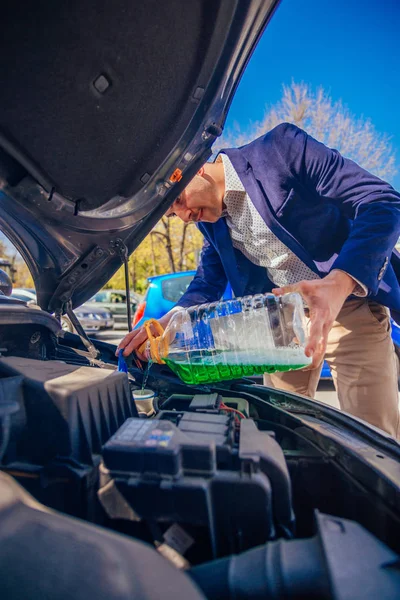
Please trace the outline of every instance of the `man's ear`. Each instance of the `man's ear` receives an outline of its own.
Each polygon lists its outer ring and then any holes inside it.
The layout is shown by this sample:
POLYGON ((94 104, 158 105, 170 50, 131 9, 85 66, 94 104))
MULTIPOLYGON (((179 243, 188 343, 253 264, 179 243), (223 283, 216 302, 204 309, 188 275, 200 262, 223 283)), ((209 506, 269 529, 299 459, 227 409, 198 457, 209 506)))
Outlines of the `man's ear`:
POLYGON ((203 176, 205 170, 203 165, 202 168, 201 166, 197 173, 197 175, 202 176, 203 176))

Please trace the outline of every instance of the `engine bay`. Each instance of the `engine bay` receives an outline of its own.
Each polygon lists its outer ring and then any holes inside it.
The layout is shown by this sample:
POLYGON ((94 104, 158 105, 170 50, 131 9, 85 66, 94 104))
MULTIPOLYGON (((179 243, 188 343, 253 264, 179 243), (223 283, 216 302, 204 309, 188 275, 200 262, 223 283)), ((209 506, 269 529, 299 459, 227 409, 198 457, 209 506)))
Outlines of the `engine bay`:
MULTIPOLYGON (((103 501, 103 491, 112 483, 117 491, 140 518, 158 528, 158 541, 168 537, 169 528, 179 526, 193 541, 192 553, 188 548, 188 561, 195 563, 244 551, 286 533, 291 536, 294 530, 294 516, 292 508, 290 478, 281 448, 270 433, 259 431, 252 419, 244 419, 242 423, 236 422, 232 413, 224 414, 224 408, 205 409, 197 408, 203 400, 210 403, 210 396, 199 395, 187 400, 187 411, 176 411, 176 402, 182 402, 181 398, 170 398, 168 403, 172 410, 161 410, 154 420, 128 419, 103 448, 103 467, 99 497, 108 515, 115 519, 114 507, 117 503, 108 490, 103 501)), ((222 400, 216 393, 214 405, 222 400)))
POLYGON ((145 385, 155 392, 153 417, 138 413, 132 394, 143 386, 144 373, 130 364, 129 373, 117 372, 113 346, 94 341, 102 357, 93 362, 75 334, 59 334, 54 323, 33 322, 31 313, 24 323, 8 323, 1 326, 0 404, 14 405, 3 422, 1 471, 17 482, 43 506, 149 544, 179 569, 187 572, 207 598, 258 597, 248 582, 248 569, 254 570, 253 580, 264 593, 279 570, 286 592, 275 590, 270 597, 299 597, 299 590, 311 588, 321 594, 313 597, 337 598, 335 586, 344 584, 340 579, 351 545, 358 548, 349 577, 353 577, 367 560, 371 578, 389 593, 400 574, 394 567, 400 547, 399 473, 400 461, 395 459, 398 448, 385 439, 377 451, 373 438, 356 427, 340 427, 340 415, 313 402, 243 380, 209 388, 182 384, 164 365, 152 365, 145 385), (234 560, 237 577, 234 582, 225 580, 234 560), (220 577, 210 577, 220 569, 220 577))

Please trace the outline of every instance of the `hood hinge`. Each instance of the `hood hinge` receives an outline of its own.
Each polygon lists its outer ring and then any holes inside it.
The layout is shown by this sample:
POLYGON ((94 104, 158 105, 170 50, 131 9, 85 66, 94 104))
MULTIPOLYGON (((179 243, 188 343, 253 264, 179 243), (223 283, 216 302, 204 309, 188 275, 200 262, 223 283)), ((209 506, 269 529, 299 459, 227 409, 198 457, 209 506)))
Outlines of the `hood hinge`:
POLYGON ((71 301, 68 301, 66 307, 66 313, 68 316, 82 342, 86 348, 91 359, 97 359, 100 353, 93 344, 87 335, 78 319, 73 311, 71 301))

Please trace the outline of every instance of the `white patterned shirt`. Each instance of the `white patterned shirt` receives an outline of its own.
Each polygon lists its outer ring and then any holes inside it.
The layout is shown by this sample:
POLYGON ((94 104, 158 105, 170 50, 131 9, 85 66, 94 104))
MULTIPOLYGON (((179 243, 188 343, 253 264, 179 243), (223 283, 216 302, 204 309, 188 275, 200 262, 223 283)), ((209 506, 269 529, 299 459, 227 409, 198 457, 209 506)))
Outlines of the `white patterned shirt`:
MULTIPOLYGON (((276 286, 281 287, 305 280, 320 279, 319 275, 313 271, 305 264, 282 242, 276 236, 268 227, 257 210, 246 191, 227 154, 221 153, 225 176, 225 193, 223 201, 226 207, 222 215, 226 220, 234 247, 238 249, 253 263, 266 268, 268 277, 276 286)), ((368 293, 367 287, 362 283, 353 277, 357 285, 351 294, 360 297, 366 297, 368 293)))
POLYGON ((313 271, 305 264, 282 242, 276 236, 268 227, 257 210, 246 191, 230 160, 227 155, 222 153, 221 155, 225 173, 225 191, 224 202, 226 209, 223 214, 226 218, 226 222, 230 231, 233 246, 238 249, 253 263, 266 268, 269 279, 278 287, 296 283, 300 281, 320 278, 318 274, 313 271))

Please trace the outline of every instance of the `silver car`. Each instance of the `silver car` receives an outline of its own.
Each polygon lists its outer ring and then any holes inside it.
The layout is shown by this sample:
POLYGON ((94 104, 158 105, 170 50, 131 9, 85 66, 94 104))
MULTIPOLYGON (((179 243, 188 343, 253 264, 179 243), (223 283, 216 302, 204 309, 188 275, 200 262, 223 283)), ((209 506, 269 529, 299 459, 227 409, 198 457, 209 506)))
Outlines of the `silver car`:
POLYGON ((84 329, 88 332, 96 332, 102 330, 114 328, 114 320, 110 311, 104 309, 89 303, 85 303, 74 311, 84 329))
MULTIPOLYGON (((111 312, 90 303, 86 303, 76 309, 75 313, 85 331, 89 333, 96 332, 107 329, 112 329, 114 325, 114 320, 111 312)), ((32 306, 37 306, 36 295, 32 289, 15 288, 12 292, 12 297, 23 301, 32 306)), ((73 332, 74 328, 68 316, 64 314, 61 318, 61 326, 64 331, 73 332)))

